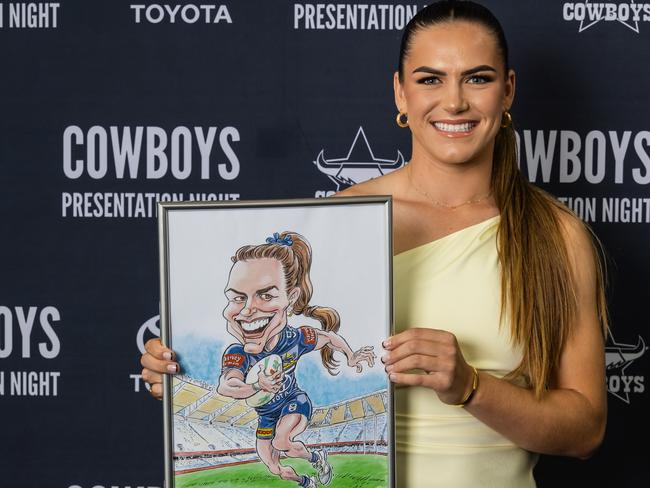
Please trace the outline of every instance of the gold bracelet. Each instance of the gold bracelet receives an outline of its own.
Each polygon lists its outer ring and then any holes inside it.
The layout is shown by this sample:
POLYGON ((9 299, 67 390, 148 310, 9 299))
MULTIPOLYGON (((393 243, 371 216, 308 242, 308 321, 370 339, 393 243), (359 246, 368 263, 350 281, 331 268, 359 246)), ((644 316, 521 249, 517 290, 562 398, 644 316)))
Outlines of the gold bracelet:
POLYGON ((472 398, 479 385, 479 377, 477 369, 471 365, 473 372, 473 378, 472 387, 470 391, 466 395, 462 401, 458 404, 452 405, 458 407, 464 407, 472 398))

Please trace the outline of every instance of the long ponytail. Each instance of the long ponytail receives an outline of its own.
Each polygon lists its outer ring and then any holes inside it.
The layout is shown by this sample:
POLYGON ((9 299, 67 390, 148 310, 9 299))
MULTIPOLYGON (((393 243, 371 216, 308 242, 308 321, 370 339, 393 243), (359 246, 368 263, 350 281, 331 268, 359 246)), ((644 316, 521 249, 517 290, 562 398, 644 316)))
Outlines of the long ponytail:
POLYGON ((523 348, 522 362, 508 377, 525 376, 539 398, 549 387, 552 373, 559 365, 561 353, 568 338, 573 332, 578 309, 577 285, 569 257, 565 232, 561 219, 562 214, 590 234, 593 254, 596 261, 597 314, 605 336, 608 327, 602 247, 591 229, 565 206, 549 194, 531 184, 520 172, 517 163, 516 137, 514 129, 512 125, 500 129, 496 139, 493 159, 492 186, 501 217, 497 235, 501 277, 501 317, 508 313, 511 320, 511 337, 514 343, 523 348))

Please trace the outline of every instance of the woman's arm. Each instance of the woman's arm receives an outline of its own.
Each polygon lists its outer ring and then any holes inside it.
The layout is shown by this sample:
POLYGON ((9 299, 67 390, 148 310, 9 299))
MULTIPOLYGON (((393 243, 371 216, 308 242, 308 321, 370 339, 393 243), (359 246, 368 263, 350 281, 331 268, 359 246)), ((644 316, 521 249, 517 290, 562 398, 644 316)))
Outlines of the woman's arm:
MULTIPOLYGON (((485 373, 479 373, 479 387, 465 408, 474 416, 522 448, 535 452, 587 458, 598 448, 604 436, 607 409, 605 379, 604 341, 601 327, 597 316, 596 295, 596 259, 593 253, 590 238, 582 227, 568 218, 563 218, 569 256, 576 282, 578 302, 576 321, 573 334, 567 339, 551 388, 538 400, 531 391, 485 373)), ((471 388, 473 371, 463 358, 454 336, 447 332, 428 329, 411 329, 389 339, 385 362, 392 381, 396 383, 427 386, 435 390, 442 401, 451 404, 460 403, 471 388), (425 375, 405 372, 415 368, 427 371, 425 375)))

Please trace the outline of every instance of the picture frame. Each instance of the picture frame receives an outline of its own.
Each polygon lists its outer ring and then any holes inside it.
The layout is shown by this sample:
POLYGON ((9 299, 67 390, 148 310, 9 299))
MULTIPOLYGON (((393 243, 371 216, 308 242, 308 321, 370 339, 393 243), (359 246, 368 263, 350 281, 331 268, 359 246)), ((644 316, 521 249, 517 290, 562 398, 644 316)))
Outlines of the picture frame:
POLYGON ((162 343, 175 350, 181 371, 172 377, 164 375, 163 415, 166 488, 193 486, 244 487, 321 486, 394 487, 394 433, 392 388, 380 361, 382 341, 393 333, 392 278, 392 203, 390 196, 252 201, 204 202, 160 202, 158 209, 162 343))

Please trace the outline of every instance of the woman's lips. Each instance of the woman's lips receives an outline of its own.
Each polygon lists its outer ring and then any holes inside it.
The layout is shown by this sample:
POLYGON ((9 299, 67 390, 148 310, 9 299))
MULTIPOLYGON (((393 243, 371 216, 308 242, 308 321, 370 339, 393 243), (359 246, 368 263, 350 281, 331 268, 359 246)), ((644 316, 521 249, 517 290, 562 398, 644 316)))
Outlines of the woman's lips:
POLYGON ((444 121, 435 121, 430 124, 441 134, 447 137, 464 137, 472 133, 478 124, 478 121, 472 120, 453 120, 455 121, 446 120, 444 121))

